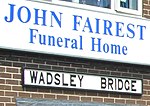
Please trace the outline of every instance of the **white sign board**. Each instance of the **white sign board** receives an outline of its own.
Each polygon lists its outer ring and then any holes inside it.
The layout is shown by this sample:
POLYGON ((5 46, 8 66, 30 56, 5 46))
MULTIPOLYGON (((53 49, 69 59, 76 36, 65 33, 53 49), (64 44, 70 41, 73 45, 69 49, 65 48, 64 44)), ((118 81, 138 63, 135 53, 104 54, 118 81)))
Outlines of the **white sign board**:
POLYGON ((145 19, 139 18, 128 17, 115 14, 97 12, 74 8, 57 5, 40 3, 31 1, 21 0, 0 0, 0 6, 4 8, 0 8, 0 47, 3 48, 42 53, 62 55, 82 58, 86 58, 100 60, 112 61, 128 63, 150 65, 150 51, 149 47, 150 43, 150 21, 145 19))
POLYGON ((82 74, 68 73, 62 72, 48 71, 29 69, 24 69, 23 72, 24 72, 23 74, 24 86, 28 85, 29 86, 36 86, 51 87, 66 88, 79 89, 88 90, 105 91, 117 92, 124 93, 141 94, 142 94, 142 80, 135 79, 119 78, 102 76, 94 75, 88 75, 82 74))

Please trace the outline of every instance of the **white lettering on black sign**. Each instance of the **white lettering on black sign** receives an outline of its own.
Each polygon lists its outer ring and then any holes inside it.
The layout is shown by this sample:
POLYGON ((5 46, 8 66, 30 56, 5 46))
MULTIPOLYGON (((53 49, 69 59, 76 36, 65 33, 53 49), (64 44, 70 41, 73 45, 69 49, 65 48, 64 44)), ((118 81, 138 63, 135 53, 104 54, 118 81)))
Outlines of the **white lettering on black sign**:
POLYGON ((79 89, 88 90, 105 91, 128 93, 138 94, 142 94, 142 80, 136 79, 119 78, 102 76, 94 75, 89 75, 70 73, 61 72, 49 71, 38 70, 28 69, 24 69, 24 85, 33 86, 40 86, 51 87, 66 88, 79 89))

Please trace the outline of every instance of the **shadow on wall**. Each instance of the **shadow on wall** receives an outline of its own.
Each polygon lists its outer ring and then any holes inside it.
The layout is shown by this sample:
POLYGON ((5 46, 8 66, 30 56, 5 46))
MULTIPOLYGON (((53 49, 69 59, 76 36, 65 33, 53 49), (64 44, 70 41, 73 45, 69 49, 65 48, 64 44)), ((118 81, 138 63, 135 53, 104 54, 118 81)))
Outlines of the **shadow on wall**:
POLYGON ((72 101, 58 100, 52 100, 38 99, 31 99, 21 98, 17 98, 16 100, 17 106, 141 106, 139 105, 131 105, 117 104, 113 104, 99 103, 84 102, 72 101))

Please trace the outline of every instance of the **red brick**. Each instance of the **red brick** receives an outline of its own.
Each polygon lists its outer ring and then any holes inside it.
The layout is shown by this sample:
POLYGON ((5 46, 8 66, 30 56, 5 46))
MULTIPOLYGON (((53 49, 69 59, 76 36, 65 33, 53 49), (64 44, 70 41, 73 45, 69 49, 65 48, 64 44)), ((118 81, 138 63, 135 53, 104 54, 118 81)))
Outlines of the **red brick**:
POLYGON ((11 98, 12 103, 13 102, 16 102, 16 98, 11 98))
POLYGON ((14 73, 18 73, 19 71, 19 69, 17 68, 6 68, 6 72, 14 73))
POLYGON ((6 106, 16 106, 16 104, 14 103, 6 103, 6 106))
POLYGON ((87 92, 87 96, 97 96, 99 94, 96 92, 87 92))
POLYGON ((143 93, 144 94, 146 94, 147 96, 148 93, 149 92, 144 90, 143 93))
POLYGON ((124 94, 120 96, 122 97, 120 98, 130 98, 131 96, 132 95, 124 94))
POLYGON ((0 84, 5 84, 5 80, 4 79, 0 79, 0 84))
POLYGON ((0 106, 4 106, 4 103, 0 103, 0 106))
POLYGON ((114 103, 115 100, 113 99, 108 98, 104 98, 104 102, 109 103, 114 103))
POLYGON ((140 100, 139 101, 138 99, 137 104, 142 105, 146 105, 146 101, 140 100))
POLYGON ((8 80, 7 78, 6 83, 6 84, 17 85, 18 85, 18 81, 16 80, 8 80))
MULTIPOLYGON (((150 79, 149 81, 149 86, 150 84, 150 79)), ((150 14, 150 11, 149 12, 150 14)))
POLYGON ((73 100, 78 101, 80 100, 79 96, 69 96, 69 100, 73 100))
POLYGON ((104 97, 108 97, 110 95, 108 93, 104 92, 100 92, 99 94, 98 92, 98 96, 104 97))
POLYGON ((143 80, 143 84, 148 85, 148 82, 150 81, 146 80, 143 80))
POLYGON ((26 87, 25 90, 26 91, 34 93, 32 92, 38 92, 38 88, 37 87, 31 88, 33 87, 26 87))
POLYGON ((13 79, 21 79, 21 74, 13 74, 13 79))
POLYGON ((126 104, 135 104, 135 100, 126 100, 126 104))
POLYGON ((5 67, 0 67, 0 72, 5 72, 5 67))
POLYGON ((142 96, 142 99, 145 100, 150 100, 150 95, 146 96, 148 95, 146 95, 142 96))
POLYGON ((39 88, 38 91, 38 92, 42 93, 40 92, 46 93, 50 93, 50 89, 48 88, 47 90, 46 88, 44 89, 39 88))
POLYGON ((148 4, 148 0, 143 0, 144 5, 145 4, 148 4))
POLYGON ((150 101, 147 101, 147 105, 150 105, 150 101))
POLYGON ((61 93, 64 91, 57 89, 51 89, 51 93, 63 94, 61 93))
POLYGON ((103 102, 103 98, 93 98, 93 102, 103 102))
POLYGON ((114 94, 110 94, 110 97, 119 98, 119 95, 121 94, 115 93, 114 94))
POLYGON ((12 90, 15 91, 23 91, 23 90, 22 86, 12 86, 12 90))
POLYGON ((148 15, 144 15, 144 17, 150 19, 150 16, 148 15))
POLYGON ((0 88, 0 90, 11 90, 11 86, 7 85, 1 85, 0 88))
POLYGON ((147 91, 148 95, 150 95, 150 91, 147 91))
POLYGON ((55 95, 49 94, 44 94, 44 98, 51 99, 55 99, 55 95))
POLYGON ((57 99, 62 100, 67 100, 67 96, 63 95, 56 95, 57 99))
POLYGON ((144 5, 144 9, 146 9, 150 10, 150 5, 144 5))
POLYGON ((91 97, 81 97, 81 101, 86 102, 91 102, 91 97))
POLYGON ((76 92, 74 90, 65 90, 64 89, 63 94, 70 94, 72 95, 76 92))
POLYGON ((125 104, 125 99, 115 99, 115 103, 120 103, 118 104, 122 103, 120 104, 125 104))
POLYGON ((150 85, 148 86, 149 85, 145 85, 144 84, 143 89, 148 90, 150 90, 150 85))
POLYGON ((4 96, 4 91, 0 91, 0 96, 4 96))
POLYGON ((32 93, 31 96, 33 98, 43 98, 43 94, 38 94, 32 93))
POLYGON ((75 95, 86 95, 86 92, 85 91, 81 91, 77 90, 79 91, 75 91, 75 95))
POLYGON ((11 74, 7 73, 0 73, 0 77, 3 78, 11 78, 11 74))
POLYGON ((29 93, 19 92, 19 97, 25 98, 29 98, 30 96, 30 94, 29 93))
POLYGON ((5 96, 8 96, 17 97, 17 92, 5 91, 5 96))
POLYGON ((131 99, 137 99, 135 100, 141 99, 141 96, 139 95, 131 95, 131 99))
POLYGON ((7 97, 0 97, 0 102, 11 102, 11 99, 7 97))
POLYGON ((143 10, 143 14, 147 15, 148 14, 148 10, 143 10))

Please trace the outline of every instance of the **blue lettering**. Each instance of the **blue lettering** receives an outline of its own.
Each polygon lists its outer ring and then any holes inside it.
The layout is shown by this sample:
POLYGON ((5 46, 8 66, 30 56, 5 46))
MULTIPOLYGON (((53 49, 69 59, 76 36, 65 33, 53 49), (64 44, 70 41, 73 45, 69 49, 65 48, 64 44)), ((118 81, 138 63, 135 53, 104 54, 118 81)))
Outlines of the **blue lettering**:
POLYGON ((120 49, 120 45, 111 44, 111 53, 114 54, 121 54, 120 49))
POLYGON ((143 31, 145 27, 146 30, 146 26, 137 25, 137 29, 139 26, 140 30, 140 39, 138 40, 144 40, 143 35, 143 31))
POLYGON ((99 21, 100 19, 95 18, 96 20, 96 32, 94 33, 100 34, 99 29, 99 21))
POLYGON ((61 47, 63 46, 62 42, 63 44, 63 39, 60 37, 58 37, 57 40, 57 44, 60 48, 61 47))
POLYGON ((134 38, 135 37, 135 33, 134 30, 132 28, 134 28, 134 25, 133 24, 129 24, 127 25, 127 29, 131 33, 130 35, 129 34, 127 34, 127 37, 129 37, 129 38, 134 38), (130 27, 130 26, 132 26, 130 27), (131 27, 133 27, 131 28, 131 27))
POLYGON ((35 23, 33 24, 38 25, 39 25, 38 19, 41 18, 42 20, 42 24, 40 25, 45 26, 46 26, 46 10, 42 10, 42 14, 43 13, 41 17, 39 17, 38 13, 39 9, 34 9, 35 11, 35 23))
POLYGON ((100 43, 101 45, 101 39, 97 38, 98 42, 96 45, 95 40, 95 38, 92 38, 92 50, 90 51, 95 51, 95 45, 99 46, 98 47, 98 51, 96 52, 101 52, 100 43))
POLYGON ((82 16, 73 15, 74 17, 74 23, 73 30, 79 31, 77 29, 77 25, 81 26, 80 25, 80 21, 77 21, 77 18, 80 18, 81 21, 82 17, 82 16))
POLYGON ((87 27, 89 30, 89 32, 93 33, 92 29, 89 18, 87 17, 84 27, 82 31, 85 32, 84 28, 85 29, 87 27), (86 24, 87 24, 88 25, 86 25, 86 24))
POLYGON ((38 32, 38 30, 36 29, 30 29, 30 42, 28 43, 31 43, 35 44, 33 39, 36 39, 36 34, 34 34, 34 32, 38 32))
POLYGON ((77 44, 77 40, 76 39, 72 39, 71 42, 72 43, 71 48, 74 49, 78 49, 77 44))
POLYGON ((48 42, 49 40, 48 45, 51 46, 55 46, 55 37, 53 36, 48 36, 48 42))
POLYGON ((104 35, 112 35, 111 29, 112 25, 111 21, 107 20, 104 20, 104 35), (107 32, 108 32, 108 33, 107 34, 107 32))
POLYGON ((4 19, 6 22, 12 22, 14 18, 14 6, 16 5, 12 4, 8 4, 10 5, 10 15, 8 19, 8 16, 5 16, 4 19))
POLYGON ((122 54, 123 55, 127 55, 127 47, 126 46, 122 46, 122 48, 120 45, 112 44, 104 43, 100 40, 102 39, 96 38, 98 39, 92 38, 91 37, 92 43, 92 47, 91 51, 96 51, 95 49, 96 45, 98 50, 97 51, 98 52, 107 53, 121 55, 122 54), (93 42, 96 40, 99 42, 97 43, 93 42))
MULTIPOLYGON (((29 9, 27 7, 23 6, 19 8, 18 11, 18 18, 22 23, 26 23, 30 21, 31 17, 31 13, 29 9), (23 9, 27 10, 27 19, 23 21, 21 15, 22 8, 23 9)), ((23 14, 24 14, 24 13, 23 12, 23 14)))
POLYGON ((65 48, 68 48, 68 41, 70 41, 70 38, 65 38, 65 48))
POLYGON ((106 54, 107 53, 109 52, 109 46, 106 42, 103 46, 103 50, 106 54))
POLYGON ((124 27, 124 23, 120 22, 116 22, 116 36, 120 37, 124 37, 124 34, 120 34, 121 31, 122 33, 122 27, 124 27))
POLYGON ((80 36, 80 48, 78 49, 83 50, 82 43, 82 36, 80 36))
POLYGON ((126 46, 123 46, 122 49, 122 53, 125 55, 127 55, 127 50, 128 50, 126 46))
POLYGON ((43 35, 39 34, 39 43, 42 45, 46 45, 46 35, 43 35))
POLYGON ((61 25, 62 13, 59 12, 60 16, 58 19, 57 15, 54 13, 56 12, 50 11, 51 13, 51 27, 55 27, 53 25, 53 16, 55 20, 61 29, 61 25))

